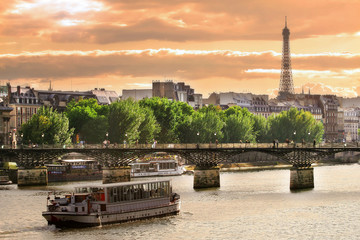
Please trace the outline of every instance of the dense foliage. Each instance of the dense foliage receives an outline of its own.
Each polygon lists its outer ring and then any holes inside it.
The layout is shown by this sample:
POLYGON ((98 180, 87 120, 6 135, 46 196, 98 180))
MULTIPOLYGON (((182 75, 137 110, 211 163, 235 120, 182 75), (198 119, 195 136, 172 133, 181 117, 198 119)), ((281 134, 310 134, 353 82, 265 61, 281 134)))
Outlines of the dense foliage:
POLYGON ((69 120, 70 124, 70 128, 74 128, 74 133, 82 136, 82 140, 91 143, 98 143, 104 140, 104 136, 108 130, 108 119, 109 105, 98 105, 97 100, 95 99, 85 99, 80 101, 76 102, 74 100, 69 103, 66 108, 65 113, 69 120))
MULTIPOLYGON (((270 142, 276 139, 280 142, 291 141, 299 142, 303 141, 311 142, 315 139, 319 143, 324 132, 322 123, 316 121, 310 112, 300 111, 294 108, 276 115, 272 115, 267 119, 262 116, 253 115, 247 109, 236 106, 223 110, 219 107, 211 105, 200 109, 196 111, 186 103, 156 97, 139 101, 130 99, 116 102, 106 106, 101 106, 93 99, 71 102, 67 107, 65 113, 69 120, 70 129, 74 127, 75 133, 80 135, 80 140, 84 140, 88 143, 101 143, 106 139, 113 143, 149 143, 155 141, 162 143, 209 143, 270 142)), ((42 119, 41 114, 46 110, 44 109, 33 119, 42 122, 40 129, 37 125, 25 125, 24 132, 33 126, 35 133, 34 140, 39 142, 39 132, 44 132, 50 122, 42 119)), ((47 143, 54 142, 47 138, 47 143)))
POLYGON ((276 116, 271 115, 268 119, 269 130, 267 135, 282 142, 286 141, 286 139, 291 140, 295 142, 303 142, 301 141, 311 142, 315 139, 317 142, 321 139, 324 132, 322 123, 316 121, 310 112, 300 111, 292 107, 289 111, 285 111, 276 116))
POLYGON ((71 143, 71 138, 73 134, 74 129, 72 128, 69 129, 69 121, 67 117, 63 113, 59 113, 51 108, 42 107, 38 110, 37 114, 33 115, 29 121, 22 125, 21 130, 21 134, 23 134, 23 143, 44 144, 66 144, 71 143))
POLYGON ((146 107, 151 109, 156 119, 160 126, 160 131, 155 138, 160 142, 167 143, 171 142, 172 143, 181 142, 180 136, 182 133, 185 122, 189 120, 189 116, 193 116, 194 112, 193 108, 186 103, 182 102, 174 101, 169 100, 165 98, 153 97, 155 98, 145 99, 139 101, 140 107, 146 107))
POLYGON ((141 107, 138 102, 133 101, 132 99, 116 102, 110 105, 109 118, 109 137, 110 141, 117 143, 127 142, 130 143, 138 142, 139 143, 147 143, 153 141, 156 135, 159 131, 159 126, 155 118, 153 112, 149 108, 145 107, 141 107))

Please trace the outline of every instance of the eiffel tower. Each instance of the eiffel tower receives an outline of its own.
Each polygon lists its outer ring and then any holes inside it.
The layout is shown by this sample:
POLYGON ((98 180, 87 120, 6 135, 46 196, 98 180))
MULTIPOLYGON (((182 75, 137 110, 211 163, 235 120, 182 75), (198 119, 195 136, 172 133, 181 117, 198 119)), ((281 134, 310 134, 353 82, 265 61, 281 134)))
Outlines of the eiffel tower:
POLYGON ((285 16, 285 27, 282 32, 283 38, 282 60, 281 74, 280 78, 280 82, 278 98, 282 98, 280 99, 291 97, 294 93, 294 89, 292 75, 291 61, 290 46, 289 41, 290 31, 287 27, 287 19, 285 16))

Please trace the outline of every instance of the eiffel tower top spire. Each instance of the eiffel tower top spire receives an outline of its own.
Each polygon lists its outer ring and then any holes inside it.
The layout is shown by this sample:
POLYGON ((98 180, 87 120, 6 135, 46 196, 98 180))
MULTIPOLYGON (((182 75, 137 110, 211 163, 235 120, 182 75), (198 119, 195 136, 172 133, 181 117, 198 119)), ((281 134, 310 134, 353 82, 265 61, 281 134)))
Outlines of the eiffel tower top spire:
POLYGON ((282 32, 283 38, 282 60, 281 71, 280 81, 279 92, 279 97, 282 97, 294 94, 294 89, 292 76, 291 59, 290 49, 290 45, 289 41, 290 31, 287 27, 287 18, 285 15, 285 26, 282 32))

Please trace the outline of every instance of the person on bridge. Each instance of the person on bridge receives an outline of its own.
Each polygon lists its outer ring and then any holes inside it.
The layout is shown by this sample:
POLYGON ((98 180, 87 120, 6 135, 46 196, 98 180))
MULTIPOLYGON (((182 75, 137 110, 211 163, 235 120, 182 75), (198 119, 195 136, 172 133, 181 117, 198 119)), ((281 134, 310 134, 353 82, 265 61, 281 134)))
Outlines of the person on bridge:
POLYGON ((314 149, 316 146, 316 139, 314 139, 313 144, 314 149))

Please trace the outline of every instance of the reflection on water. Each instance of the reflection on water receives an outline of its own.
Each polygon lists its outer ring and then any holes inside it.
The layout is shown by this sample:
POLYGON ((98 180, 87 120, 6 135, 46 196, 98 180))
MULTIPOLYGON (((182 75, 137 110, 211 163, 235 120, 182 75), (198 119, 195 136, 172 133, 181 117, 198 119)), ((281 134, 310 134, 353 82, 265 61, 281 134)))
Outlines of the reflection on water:
POLYGON ((335 239, 360 239, 360 221, 359 216, 360 210, 360 164, 318 167, 314 168, 315 186, 314 190, 291 192, 289 188, 290 170, 274 170, 268 171, 221 173, 221 188, 193 191, 193 176, 187 175, 173 177, 173 190, 181 195, 182 203, 181 213, 176 216, 83 229, 71 229, 61 230, 47 224, 40 214, 46 207, 46 198, 48 191, 65 192, 71 192, 75 186, 86 185, 90 182, 82 182, 54 184, 44 187, 33 187, 19 188, 15 185, 0 187, 0 238, 27 239, 197 239, 335 239))

